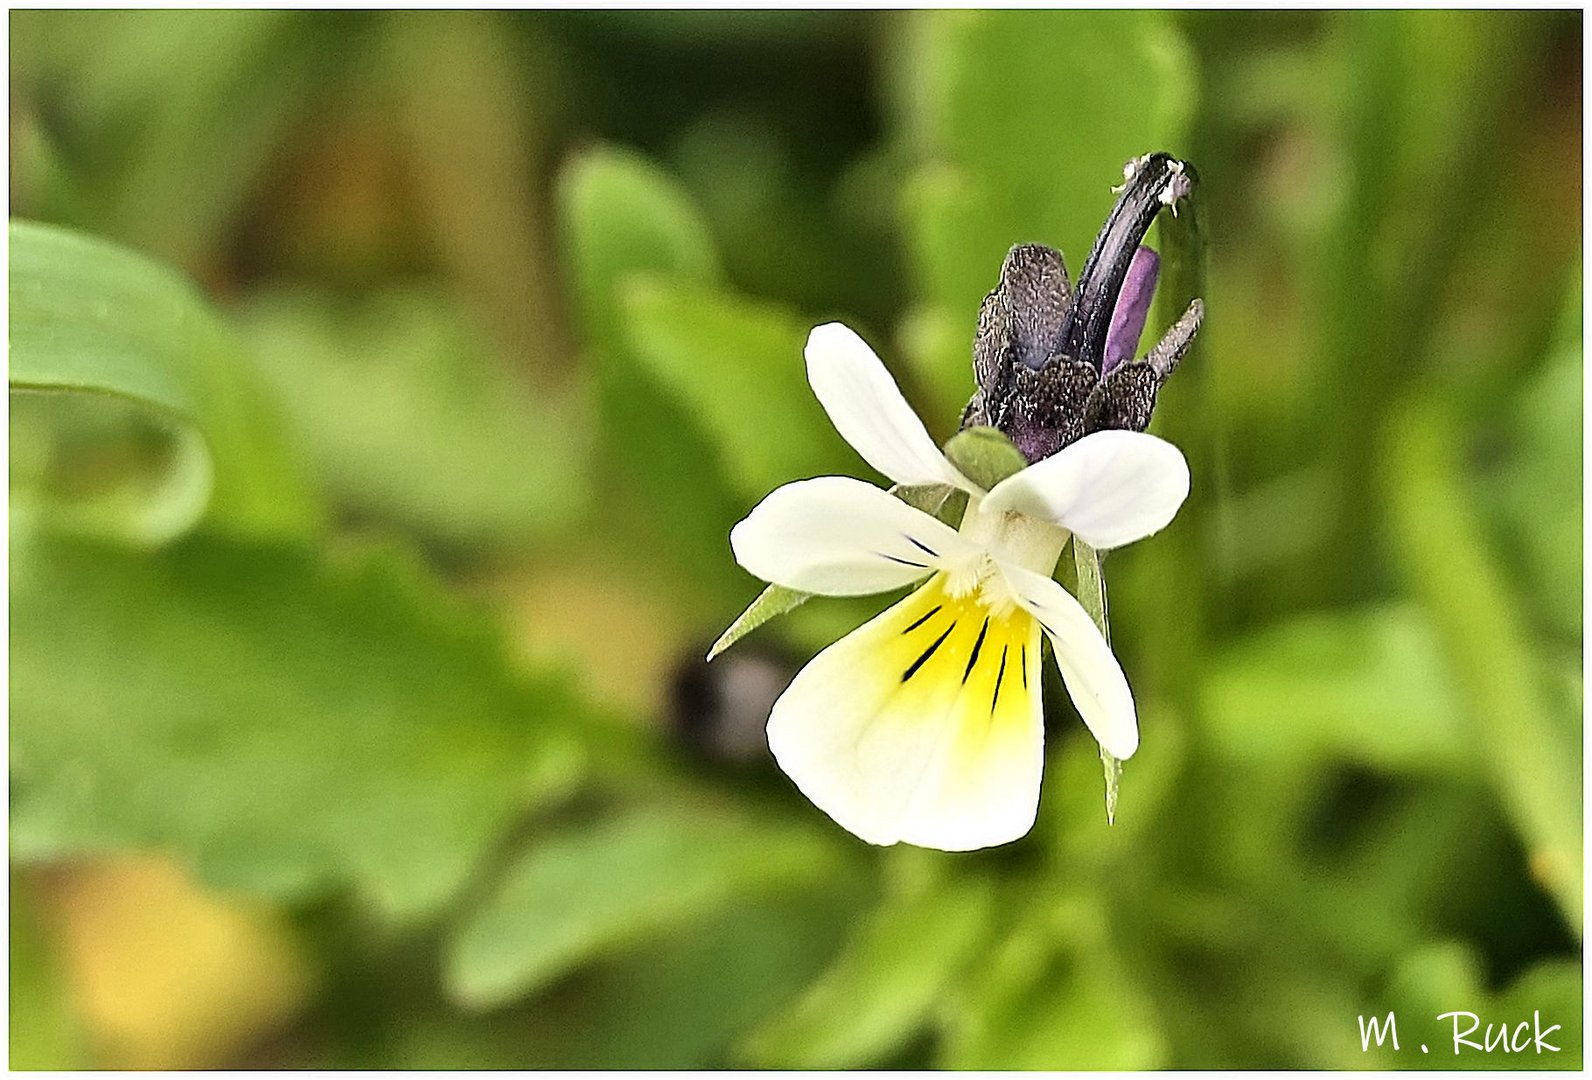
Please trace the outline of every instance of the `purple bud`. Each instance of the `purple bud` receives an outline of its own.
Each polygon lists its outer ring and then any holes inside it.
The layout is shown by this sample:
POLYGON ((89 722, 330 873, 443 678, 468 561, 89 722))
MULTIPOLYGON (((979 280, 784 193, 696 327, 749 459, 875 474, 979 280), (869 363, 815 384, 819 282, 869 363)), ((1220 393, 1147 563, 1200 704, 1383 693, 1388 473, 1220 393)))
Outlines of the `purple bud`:
POLYGON ((1105 345, 1101 372, 1102 377, 1134 357, 1147 319, 1159 276, 1159 256, 1151 248, 1141 245, 1136 249, 1129 266, 1111 320, 1105 345))

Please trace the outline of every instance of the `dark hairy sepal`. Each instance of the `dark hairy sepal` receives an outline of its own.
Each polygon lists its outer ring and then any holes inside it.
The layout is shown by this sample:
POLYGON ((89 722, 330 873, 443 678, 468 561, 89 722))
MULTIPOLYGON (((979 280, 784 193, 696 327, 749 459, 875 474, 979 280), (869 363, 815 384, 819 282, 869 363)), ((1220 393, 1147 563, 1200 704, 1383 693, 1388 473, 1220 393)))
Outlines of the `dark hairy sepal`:
MULTIPOLYGON (((1187 350, 1204 314, 1198 299, 1142 360, 1115 358, 1109 368, 1105 364, 1108 339, 1119 301, 1147 308, 1148 296, 1122 296, 1137 254, 1140 266, 1153 265, 1153 254, 1140 245, 1158 214, 1172 209, 1193 190, 1194 168, 1161 152, 1131 162, 1118 199, 1094 244, 1075 289, 1070 283, 1061 252, 1040 244, 1020 244, 1011 248, 1002 264, 998 286, 982 302, 972 351, 976 390, 963 413, 962 426, 989 425, 1006 434, 1029 462, 1039 461, 1091 432, 1110 429, 1143 431, 1150 421, 1158 389, 1187 350)), ((1132 281, 1135 290, 1154 289, 1155 275, 1142 273, 1132 281)))

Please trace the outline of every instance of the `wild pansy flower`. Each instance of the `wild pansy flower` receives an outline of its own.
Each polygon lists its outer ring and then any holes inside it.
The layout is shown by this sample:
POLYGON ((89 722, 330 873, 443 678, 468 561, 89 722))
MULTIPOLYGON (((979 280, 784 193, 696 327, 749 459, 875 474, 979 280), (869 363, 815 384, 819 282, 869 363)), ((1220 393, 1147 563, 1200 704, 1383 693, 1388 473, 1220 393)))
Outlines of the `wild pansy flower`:
MULTIPOLYGON (((774 703, 766 732, 777 762, 809 799, 847 829, 869 842, 967 850, 1005 843, 1028 833, 1037 813, 1044 745, 1040 670, 1042 633, 1080 715, 1106 754, 1126 760, 1138 747, 1136 711, 1127 680, 1094 619, 1051 575, 1070 536, 1096 549, 1118 548, 1167 526, 1189 492, 1188 465, 1174 445, 1142 432, 1158 385, 1177 358, 1128 362, 1143 323, 1154 274, 1135 252, 1155 213, 1112 231, 1124 206, 1120 200, 1082 274, 1075 303, 1058 253, 1033 245, 1014 248, 981 312, 974 359, 979 388, 963 419, 1004 430, 1030 463, 991 485, 977 483, 938 449, 878 357, 853 331, 836 322, 813 329, 805 350, 809 383, 840 435, 872 466, 902 488, 933 486, 966 493, 959 529, 868 482, 837 475, 798 481, 775 490, 730 532, 737 562, 765 581, 799 592, 835 596, 869 595, 917 584, 910 595, 815 656, 774 703), (1124 383, 1119 373, 1136 368, 1149 374, 1124 383), (1118 357, 1109 369, 1104 363, 1109 338, 1118 357)), ((1168 336, 1179 356, 1198 321, 1197 306, 1168 336)), ((1161 200, 1162 190, 1129 177, 1124 201, 1161 200)))

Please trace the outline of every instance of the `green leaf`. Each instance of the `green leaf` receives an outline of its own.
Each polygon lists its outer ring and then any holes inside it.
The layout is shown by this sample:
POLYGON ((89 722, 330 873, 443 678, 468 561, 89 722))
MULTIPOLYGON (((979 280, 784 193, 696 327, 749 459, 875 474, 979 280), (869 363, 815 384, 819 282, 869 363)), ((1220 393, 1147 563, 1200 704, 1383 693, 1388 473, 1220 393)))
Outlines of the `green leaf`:
POLYGON ((668 174, 639 155, 604 147, 576 158, 559 176, 556 192, 559 230, 585 338, 592 351, 608 451, 673 546, 683 569, 699 574, 725 560, 725 533, 740 509, 729 492, 713 446, 690 410, 657 381, 630 350, 620 309, 622 292, 637 275, 654 274, 676 281, 711 283, 720 279, 719 262, 711 233, 687 194, 668 174))
POLYGON ((1583 991, 1583 974, 1580 959, 1541 960, 1518 976, 1509 987, 1497 995, 1497 1014, 1515 1024, 1533 1012, 1540 1011, 1544 1028, 1555 1022, 1563 1026, 1546 1040, 1559 1048, 1559 1053, 1535 1058, 1532 1063, 1544 1068, 1580 1070, 1584 1066, 1583 991))
POLYGON ((1432 395, 1411 395, 1389 425, 1381 456, 1386 468, 1382 488, 1388 506, 1398 559, 1414 594, 1427 611, 1465 701, 1470 730, 1495 789, 1527 847, 1534 876, 1555 897, 1567 919, 1580 932, 1584 908, 1581 733, 1574 717, 1555 710, 1542 665, 1529 650, 1531 635, 1460 480, 1454 448, 1465 445, 1459 421, 1432 395))
POLYGON ((700 1069, 726 1066, 735 1039, 758 1021, 779 1013, 833 955, 856 908, 855 889, 839 881, 836 886, 798 896, 755 898, 680 924, 672 933, 587 967, 566 982, 564 992, 541 996, 534 1003, 536 1021, 526 1034, 534 1049, 531 1067, 601 1069, 700 1069))
POLYGON ((195 536, 153 557, 13 536, 11 555, 11 683, 12 851, 21 860, 132 849, 172 851, 213 882, 292 898, 352 886, 393 919, 418 918, 447 901, 514 818, 572 784, 581 772, 580 724, 588 715, 558 681, 522 681, 507 674, 497 638, 411 561, 380 553, 326 560, 302 552, 195 536))
POLYGON ((109 243, 50 226, 12 220, 10 224, 10 388, 29 393, 24 423, 13 437, 14 454, 47 475, 71 468, 51 461, 61 447, 80 443, 85 428, 100 432, 141 420, 145 430, 172 432, 166 480, 147 489, 145 499, 122 497, 96 507, 75 506, 58 495, 40 492, 37 511, 46 522, 110 532, 138 543, 159 544, 188 530, 204 513, 218 526, 237 533, 265 536, 302 534, 314 525, 317 513, 287 452, 278 421, 256 384, 239 341, 186 280, 158 264, 109 243), (52 446, 51 432, 64 429, 69 433, 52 446), (105 399, 125 403, 118 416, 105 399), (32 394, 50 395, 35 404, 32 394))
POLYGON ((720 279, 719 258, 708 226, 686 192, 663 170, 638 154, 602 147, 576 158, 561 174, 557 192, 563 236, 572 268, 572 284, 589 341, 605 354, 624 352, 619 315, 620 289, 630 276, 646 272, 681 280, 709 283, 720 279))
POLYGON ((1419 773, 1466 773, 1480 765, 1442 644, 1429 619, 1413 604, 1299 616, 1244 640, 1210 658, 1202 685, 1206 729, 1216 748, 1236 759, 1264 767, 1332 758, 1370 766, 1419 773))
POLYGON ((715 642, 706 656, 710 661, 740 639, 770 620, 790 611, 803 603, 813 595, 777 585, 769 585, 759 595, 715 642))
POLYGON ((414 993, 381 994, 378 1018, 363 1009, 341 1021, 361 1043, 373 1029, 383 1032, 378 1044, 352 1054, 328 1047, 307 1060, 292 1060, 315 1069, 345 1067, 421 1069, 699 1069, 725 1066, 732 1041, 758 1021, 779 1012, 832 958, 862 900, 859 882, 847 876, 800 895, 759 897, 685 921, 664 934, 588 964, 537 995, 512 1006, 487 1012, 466 1012, 433 998, 428 979, 405 978, 406 988, 424 989, 418 1002, 414 993))
MULTIPOLYGON (((378 1061, 363 1060, 366 1067, 417 1069, 705 1069, 725 1066, 732 1041, 755 1022, 778 1011, 823 968, 838 946, 857 903, 856 891, 843 881, 841 887, 794 896, 758 898, 684 922, 665 935, 587 965, 538 996, 506 1009, 478 1014, 430 1006, 422 1010, 401 999, 383 1020, 388 1030, 378 1061)), ((319 1067, 338 1067, 336 1060, 313 1063, 319 1067)))
POLYGON ((1581 279, 1579 273, 1566 298, 1565 313, 1546 363, 1520 391, 1509 416, 1512 454, 1486 492, 1516 547, 1536 605, 1566 639, 1580 644, 1582 629, 1583 478, 1582 473, 1583 419, 1580 392, 1583 380, 1581 279))
POLYGON ((988 491, 1001 481, 1027 467, 1028 462, 1007 436, 996 428, 983 426, 973 426, 957 432, 945 445, 945 455, 966 477, 988 491))
POLYGON ((1468 1008, 1479 1006, 1485 998, 1486 979, 1481 960, 1471 948, 1460 942, 1446 942, 1421 946, 1399 959, 1390 976, 1387 996, 1390 1002, 1409 1012, 1417 1012, 1426 1022, 1448 1008, 1468 1008), (1462 1004, 1471 1001, 1475 1006, 1462 1004))
POLYGON ((128 398, 82 392, 35 391, 13 387, 10 393, 11 495, 17 526, 116 539, 140 547, 160 545, 190 528, 209 504, 214 469, 209 450, 195 429, 128 398))
POLYGON ((745 498, 758 498, 782 484, 798 478, 843 472, 855 467, 855 457, 832 428, 807 384, 803 352, 810 324, 783 308, 742 299, 719 290, 648 279, 634 281, 623 297, 622 318, 628 346, 651 376, 691 413, 712 440, 717 461, 737 492, 745 498))
POLYGON ((833 964, 790 1008, 754 1033, 741 1056, 758 1068, 833 1069, 867 1067, 900 1048, 930 1021, 942 995, 985 940, 995 908, 995 891, 987 880, 969 877, 949 880, 890 899, 868 916, 833 964))
MULTIPOLYGON (((1501 285, 1479 279, 1469 259, 1493 263, 1501 253, 1493 245, 1467 251, 1484 231, 1454 225, 1455 207, 1476 208, 1524 183, 1525 173, 1511 173, 1512 156, 1496 144, 1497 133, 1523 122, 1521 101, 1530 95, 1535 38, 1548 24, 1527 30, 1516 11, 1468 11, 1441 18, 1410 11, 1336 12, 1329 23, 1329 65, 1311 81, 1320 97, 1309 123, 1319 126, 1347 166, 1343 187, 1327 204, 1326 219, 1303 240, 1298 278, 1315 314, 1298 333, 1315 352, 1303 391, 1311 404, 1332 397, 1334 409, 1303 407, 1297 445, 1311 445, 1311 459, 1323 464, 1335 483, 1314 556, 1323 566, 1356 569, 1377 508, 1363 479, 1380 466, 1375 441, 1364 437, 1364 419, 1388 416, 1388 406, 1405 392, 1430 393, 1409 385, 1420 372, 1441 372, 1440 382, 1458 381, 1470 363, 1444 340, 1460 309, 1437 301, 1436 297, 1494 292, 1501 285), (1387 254, 1372 267, 1352 245, 1321 245, 1318 238, 1344 231, 1379 239, 1387 254), (1366 364, 1391 336, 1405 343, 1401 363, 1366 364)), ((1552 242, 1530 243, 1529 261, 1507 283, 1511 309, 1531 307, 1529 279, 1556 262, 1552 242)), ((1511 334, 1492 321, 1482 339, 1506 340, 1511 334)))
POLYGON ((316 473, 339 503, 366 514, 386 517, 454 543, 521 543, 577 520, 589 495, 593 416, 579 397, 536 395, 522 374, 512 371, 457 305, 436 292, 408 288, 373 294, 355 303, 342 303, 311 291, 281 289, 253 295, 241 315, 255 348, 261 377, 271 383, 316 473))
POLYGON ((532 992, 569 970, 749 897, 809 889, 837 873, 837 849, 811 830, 728 820, 710 806, 690 817, 676 811, 645 809, 538 844, 526 853, 486 903, 457 930, 447 947, 446 980, 452 997, 473 1008, 491 1008, 532 992))
MULTIPOLYGON (((1527 969, 1508 986, 1489 993, 1483 959, 1469 943, 1450 941, 1422 945, 1401 957, 1392 970, 1384 1001, 1398 1019, 1401 1048, 1396 1053, 1388 1041, 1367 1064, 1376 1067, 1495 1069, 1513 1066, 1547 1069, 1580 1069, 1582 1062, 1582 976, 1579 962, 1570 960, 1542 961, 1527 969), (1559 1052, 1538 1054, 1531 1048, 1518 1055, 1496 1048, 1490 1053, 1463 1047, 1455 1054, 1453 1019, 1436 1019, 1453 1010, 1475 1013, 1481 1026, 1466 1038, 1485 1045, 1487 1028, 1503 1026, 1512 1031, 1523 1021, 1530 1031, 1536 1013, 1544 1031, 1556 1023, 1560 1029, 1544 1036, 1559 1052), (1431 1050, 1425 1055, 1418 1050, 1424 1041, 1431 1050)), ((1469 1024, 1462 1018, 1461 1035, 1469 1024)))
POLYGON ((1048 898, 1027 911, 946 1012, 946 1034, 938 1064, 942 1068, 989 1070, 1146 1070, 1165 1066, 1167 1052, 1152 1005, 1134 982, 1106 938, 1104 917, 1093 900, 1048 898))
MULTIPOLYGON (((670 159, 715 228, 731 279, 750 294, 781 298, 806 310, 858 313, 878 310, 877 296, 890 296, 900 279, 896 246, 875 235, 846 229, 841 201, 848 177, 833 181, 830 175, 803 167, 795 153, 806 149, 783 122, 757 106, 727 102, 686 120, 670 148, 670 159)), ((878 233, 888 230, 893 189, 891 175, 880 168, 878 205, 858 210, 862 225, 878 233)))
POLYGON ((317 38, 318 19, 308 12, 279 10, 99 11, 32 12, 21 28, 14 93, 22 109, 47 114, 46 131, 60 134, 65 173, 24 211, 101 232, 189 271, 215 264, 256 197, 297 113, 324 93, 327 67, 334 62, 317 38))
MULTIPOLYGON (((921 152, 955 164, 991 205, 984 226, 1013 221, 1055 236, 1056 242, 1087 245, 1104 216, 1097 209, 1068 203, 1086 193, 1110 206, 1110 186, 1118 181, 1125 161, 1154 149, 1172 149, 1192 113, 1195 73, 1191 54, 1166 13, 1147 11, 1076 11, 1035 13, 1006 11, 942 11, 921 15, 911 55, 922 66, 912 67, 905 105, 921 152)), ((995 267, 1014 238, 1008 236, 992 251, 995 267)))

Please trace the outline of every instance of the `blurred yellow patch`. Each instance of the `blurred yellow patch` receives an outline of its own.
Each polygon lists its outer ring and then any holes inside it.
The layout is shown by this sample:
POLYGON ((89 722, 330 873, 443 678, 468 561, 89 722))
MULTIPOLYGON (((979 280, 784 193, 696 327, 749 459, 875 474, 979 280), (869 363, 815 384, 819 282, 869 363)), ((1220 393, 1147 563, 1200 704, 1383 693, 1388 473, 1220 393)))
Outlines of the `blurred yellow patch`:
POLYGON ((660 716, 666 707, 669 683, 676 664, 700 645, 692 635, 692 614, 670 588, 645 583, 643 574, 633 573, 597 551, 541 562, 533 569, 511 571, 487 585, 487 591, 506 611, 514 654, 528 666, 565 665, 580 678, 582 690, 604 705, 649 716, 660 716))
POLYGON ((47 890, 73 1008, 95 1049, 94 1064, 102 1067, 142 1069, 202 1068, 220 1065, 251 1038, 288 1019, 307 999, 312 979, 305 958, 281 916, 268 907, 201 889, 177 864, 160 858, 134 857, 72 867, 52 879, 47 890))

